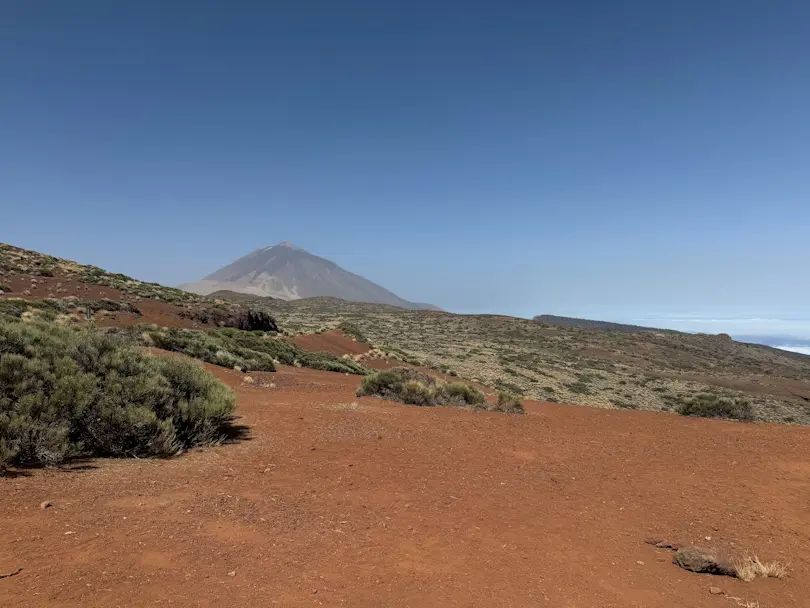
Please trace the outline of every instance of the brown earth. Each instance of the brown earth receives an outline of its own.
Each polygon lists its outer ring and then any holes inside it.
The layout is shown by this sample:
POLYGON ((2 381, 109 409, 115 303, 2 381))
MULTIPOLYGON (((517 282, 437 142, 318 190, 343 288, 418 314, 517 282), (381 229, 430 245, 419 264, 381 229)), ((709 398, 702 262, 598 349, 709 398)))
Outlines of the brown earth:
POLYGON ((404 406, 353 395, 359 378, 289 367, 246 384, 237 372, 207 366, 237 391, 239 422, 249 427, 248 437, 235 443, 189 453, 171 460, 94 460, 61 470, 36 470, 0 480, 0 575, 23 570, 0 581, 0 606, 9 607, 54 606, 251 606, 664 607, 724 607, 740 605, 727 596, 757 601, 762 608, 804 607, 810 603, 810 429, 766 424, 745 424, 685 418, 676 415, 529 403, 526 416, 404 406), (689 573, 672 566, 672 553, 643 543, 647 537, 704 545, 791 563, 788 579, 750 582, 689 573), (718 585, 727 595, 711 595, 709 587, 718 585), (267 376, 277 388, 258 387, 267 376))
POLYGON ((341 331, 335 330, 331 330, 322 333, 301 335, 293 337, 291 341, 304 350, 315 352, 320 351, 339 356, 346 354, 353 355, 360 355, 368 352, 372 348, 367 344, 362 343, 345 336, 341 331))

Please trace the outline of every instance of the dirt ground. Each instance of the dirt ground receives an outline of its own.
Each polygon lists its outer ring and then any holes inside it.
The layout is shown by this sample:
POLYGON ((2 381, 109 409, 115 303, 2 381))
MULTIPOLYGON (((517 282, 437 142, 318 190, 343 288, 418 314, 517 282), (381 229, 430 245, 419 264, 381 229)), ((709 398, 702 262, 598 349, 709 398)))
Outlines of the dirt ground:
POLYGON ((315 352, 320 351, 339 356, 346 354, 351 355, 356 355, 363 354, 371 350, 370 346, 347 337, 341 332, 336 330, 332 330, 316 334, 309 334, 296 336, 290 340, 302 349, 315 352))
POLYGON ((268 376, 276 388, 246 384, 237 372, 207 366, 237 391, 239 423, 248 427, 246 437, 234 443, 191 452, 170 460, 93 460, 60 470, 33 470, 0 480, 0 575, 23 571, 0 580, 0 607, 61 606, 189 606, 616 607, 734 607, 746 600, 765 608, 810 606, 810 429, 763 424, 752 425, 684 418, 667 414, 530 403, 524 417, 447 408, 418 408, 353 396, 359 378, 288 367, 268 376), (750 582, 685 572, 671 565, 672 554, 644 543, 646 537, 716 547, 791 563, 787 579, 750 582), (725 594, 710 594, 710 586, 720 587, 725 594))

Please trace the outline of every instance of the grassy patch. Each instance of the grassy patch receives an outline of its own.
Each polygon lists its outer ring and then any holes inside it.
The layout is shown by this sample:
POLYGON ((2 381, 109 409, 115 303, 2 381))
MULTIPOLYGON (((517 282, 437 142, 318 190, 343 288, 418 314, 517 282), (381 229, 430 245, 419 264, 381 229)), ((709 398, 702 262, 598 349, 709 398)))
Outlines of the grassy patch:
POLYGON ((219 442, 233 411, 235 400, 229 389, 196 364, 183 360, 146 356, 119 336, 92 330, 77 331, 42 322, 26 323, 0 318, 0 468, 27 463, 56 464, 76 456, 152 456, 173 454, 179 449, 219 442))

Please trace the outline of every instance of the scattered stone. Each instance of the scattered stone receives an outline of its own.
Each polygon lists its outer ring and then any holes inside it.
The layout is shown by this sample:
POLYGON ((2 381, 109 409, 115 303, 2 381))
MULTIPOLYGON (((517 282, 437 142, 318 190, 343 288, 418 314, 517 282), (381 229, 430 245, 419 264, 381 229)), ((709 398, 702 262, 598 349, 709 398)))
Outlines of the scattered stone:
POLYGON ((639 560, 635 563, 637 563, 637 565, 642 566, 644 565, 644 561, 639 560))
POLYGON ((719 595, 723 593, 723 592, 719 587, 713 586, 709 588, 709 590, 712 595, 719 595))
POLYGON ((682 545, 678 543, 673 543, 655 538, 647 538, 644 542, 651 545, 661 549, 668 549, 676 551, 682 547, 682 545))
POLYGON ((734 571, 731 565, 728 561, 717 556, 714 552, 698 547, 690 547, 677 550, 673 559, 674 564, 688 571, 699 573, 705 573, 729 576, 735 576, 734 571))
POLYGON ((43 501, 40 505, 40 508, 43 510, 53 506, 51 501, 45 500, 47 501, 43 501))
POLYGON ((73 531, 68 531, 63 534, 65 535, 73 535, 76 533, 73 531))
POLYGON ((231 577, 235 577, 236 573, 236 571, 234 570, 227 573, 227 575, 231 577))

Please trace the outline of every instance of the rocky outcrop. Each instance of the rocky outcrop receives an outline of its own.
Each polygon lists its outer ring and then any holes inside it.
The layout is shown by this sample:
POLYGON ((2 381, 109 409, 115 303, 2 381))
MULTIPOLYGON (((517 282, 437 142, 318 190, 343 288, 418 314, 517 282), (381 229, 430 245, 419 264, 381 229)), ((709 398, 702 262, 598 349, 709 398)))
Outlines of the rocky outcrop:
POLYGON ((227 327, 250 331, 267 331, 278 332, 279 328, 274 318, 264 311, 252 309, 232 309, 215 308, 211 309, 191 309, 182 312, 180 316, 218 327, 227 327))

